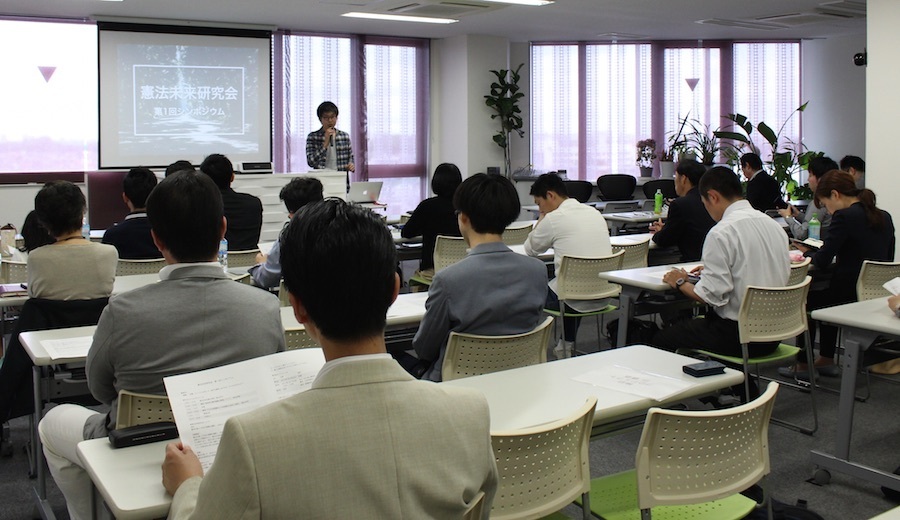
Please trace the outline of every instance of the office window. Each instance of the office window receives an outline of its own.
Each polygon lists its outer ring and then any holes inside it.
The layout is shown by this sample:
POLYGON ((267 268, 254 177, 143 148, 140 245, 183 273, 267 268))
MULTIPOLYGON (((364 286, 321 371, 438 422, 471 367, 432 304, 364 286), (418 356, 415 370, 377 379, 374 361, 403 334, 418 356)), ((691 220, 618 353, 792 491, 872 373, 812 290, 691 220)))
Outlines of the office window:
MULTIPOLYGON (((776 132, 800 103, 799 70, 799 42, 736 43, 727 41, 707 42, 655 42, 647 44, 613 44, 573 43, 532 45, 531 124, 531 162, 536 171, 567 170, 569 177, 594 181, 597 176, 610 173, 640 174, 634 158, 637 140, 652 138, 656 139, 658 154, 666 146, 668 135, 677 132, 682 118, 688 118, 687 134, 696 128, 710 136, 713 131, 730 125, 722 116, 735 112, 745 114, 755 123, 766 121, 776 132)), ((795 116, 783 130, 782 145, 800 140, 800 118, 795 116)), ((764 160, 770 157, 769 145, 756 136, 764 160)), ((725 159, 721 153, 714 158, 718 163, 725 159)))
POLYGON ((584 165, 581 170, 585 172, 583 179, 593 182, 601 175, 612 173, 632 173, 637 170, 635 150, 637 141, 651 137, 651 121, 652 117, 650 45, 588 45, 586 49, 586 90, 584 115, 586 140, 584 165))
POLYGON ((4 99, 3 114, 0 118, 0 172, 43 172, 95 170, 97 166, 98 107, 97 82, 97 31, 93 24, 0 20, 0 48, 5 49, 3 60, 3 79, 0 83, 0 99, 4 99))
MULTIPOLYGON (((351 38, 295 35, 288 34, 282 38, 283 60, 283 105, 281 109, 283 120, 283 150, 281 156, 276 158, 277 170, 287 172, 305 172, 309 170, 305 150, 307 134, 322 127, 316 115, 316 108, 324 101, 331 101, 338 106, 339 112, 337 128, 349 133, 354 126, 354 111, 352 107, 351 84, 351 38)), ((358 155, 357 143, 353 142, 354 152, 358 155)))
POLYGON ((721 54, 719 48, 669 48, 664 50, 664 108, 663 112, 665 135, 658 145, 660 150, 665 146, 668 134, 677 132, 683 119, 687 116, 688 122, 682 133, 691 133, 695 128, 711 137, 713 131, 726 123, 721 117, 721 54))
POLYGON ((428 43, 422 40, 404 40, 368 37, 365 46, 365 125, 367 156, 367 178, 384 182, 381 200, 389 205, 388 212, 392 214, 413 210, 424 195, 424 180, 428 178, 426 169, 428 76, 428 43))
POLYGON ((580 48, 576 45, 533 45, 532 50, 532 164, 537 170, 548 171, 567 170, 570 179, 579 178, 579 122, 580 116, 579 87, 580 83, 578 61, 580 48))
MULTIPOLYGON (((734 45, 734 111, 745 115, 755 124, 764 121, 777 133, 791 114, 802 102, 800 98, 800 46, 796 43, 739 43, 734 45)), ((800 143, 800 116, 794 115, 783 130, 781 143, 783 147, 791 142, 800 143)), ((769 160, 772 147, 754 130, 754 143, 760 148, 763 160, 769 160)))
POLYGON ((538 171, 566 170, 569 179, 594 181, 601 175, 609 173, 636 173, 634 150, 637 141, 651 136, 651 69, 649 45, 570 45, 533 45, 532 50, 532 163, 538 171))

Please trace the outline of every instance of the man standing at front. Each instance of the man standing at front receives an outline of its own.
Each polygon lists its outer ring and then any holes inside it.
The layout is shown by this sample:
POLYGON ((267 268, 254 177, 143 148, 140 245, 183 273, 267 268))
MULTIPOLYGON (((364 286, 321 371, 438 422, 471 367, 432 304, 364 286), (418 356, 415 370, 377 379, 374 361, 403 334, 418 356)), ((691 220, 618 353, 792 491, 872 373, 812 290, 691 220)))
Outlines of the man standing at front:
POLYGON ((228 242, 228 251, 244 251, 257 249, 261 232, 262 220, 262 204, 259 198, 249 194, 235 192, 231 187, 234 177, 233 165, 228 158, 220 154, 212 154, 205 158, 199 169, 211 178, 219 189, 224 208, 224 212, 227 222, 225 237, 228 242))
POLYGON ((346 132, 336 129, 336 125, 339 112, 337 106, 329 101, 324 101, 317 109, 317 117, 322 125, 320 129, 308 134, 306 146, 307 161, 311 169, 328 169, 351 172, 355 170, 350 138, 346 132))
MULTIPOLYGON (((554 251, 554 262, 557 273, 561 266, 563 256, 592 257, 604 257, 612 254, 608 227, 601 213, 594 208, 569 198, 565 185, 557 174, 548 173, 540 176, 532 186, 530 192, 540 211, 540 216, 534 228, 527 238, 523 248, 528 256, 538 256, 552 247, 554 251)), ((567 317, 564 321, 565 338, 559 341, 553 350, 557 358, 568 357, 573 353, 579 319, 567 317)), ((554 279, 550 284, 547 299, 547 308, 560 309, 554 279)))
POLYGON ((778 182, 764 171, 762 161, 756 153, 748 153, 741 156, 740 161, 741 171, 747 180, 746 199, 754 209, 764 212, 768 210, 784 208, 786 207, 778 182))
POLYGON ((198 172, 182 171, 164 179, 153 191, 146 203, 153 239, 167 264, 159 273, 161 281, 112 297, 101 316, 87 357, 86 370, 89 389, 95 398, 110 408, 106 414, 76 405, 63 404, 51 409, 40 423, 39 431, 50 471, 66 499, 71 519, 81 519, 90 517, 91 480, 81 466, 75 447, 81 440, 104 437, 116 426, 118 392, 123 389, 138 393, 165 394, 164 377, 228 364, 284 350, 285 344, 277 297, 229 279, 216 261, 218 245, 225 231, 222 204, 217 188, 207 176, 198 172))
POLYGON ((413 380, 386 352, 384 334, 387 310, 398 294, 400 281, 396 273, 396 252, 391 235, 374 213, 334 198, 306 206, 296 214, 283 234, 281 256, 284 279, 295 316, 322 347, 326 362, 309 390, 227 421, 213 465, 205 477, 194 451, 177 442, 167 445, 162 484, 173 497, 169 518, 268 518, 461 518, 480 490, 485 492, 484 519, 488 518, 498 479, 491 446, 488 404, 479 392, 413 380))
MULTIPOLYGON (((686 296, 714 308, 703 318, 683 321, 661 330, 655 337, 651 345, 673 352, 680 348, 703 349, 731 356, 743 356, 738 331, 738 316, 747 286, 782 287, 787 283, 790 270, 787 235, 773 219, 755 210, 742 198, 740 181, 732 171, 724 167, 714 167, 704 174, 699 185, 702 201, 710 215, 717 223, 709 232, 705 241, 701 260, 703 265, 699 281, 693 283, 688 280, 689 274, 682 269, 673 269, 664 275, 663 281, 686 296)), ((749 352, 752 357, 773 352, 778 342, 750 344, 749 352)))
POLYGON ((435 274, 429 289, 425 315, 412 343, 419 358, 429 364, 421 378, 436 381, 442 381, 442 366, 450 331, 483 335, 508 335, 529 332, 542 321, 547 289, 547 270, 543 262, 513 252, 501 241, 504 230, 520 213, 520 204, 515 188, 509 180, 499 175, 476 174, 462 183, 455 191, 452 203, 456 209, 459 228, 470 249, 467 257, 435 274))

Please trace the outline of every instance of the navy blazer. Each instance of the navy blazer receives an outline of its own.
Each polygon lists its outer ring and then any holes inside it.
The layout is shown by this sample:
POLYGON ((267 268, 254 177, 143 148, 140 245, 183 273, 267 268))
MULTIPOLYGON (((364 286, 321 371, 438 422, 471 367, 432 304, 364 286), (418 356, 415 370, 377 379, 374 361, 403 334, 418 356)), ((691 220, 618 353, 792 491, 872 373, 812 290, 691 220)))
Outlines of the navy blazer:
POLYGON ((788 207, 783 199, 780 187, 777 181, 764 171, 759 171, 754 176, 747 184, 746 189, 746 198, 753 208, 762 211, 788 207))
POLYGON ((260 199, 252 195, 236 192, 230 188, 220 189, 222 197, 227 225, 225 237, 228 242, 228 251, 243 251, 257 249, 261 232, 262 220, 262 205, 260 199))
POLYGON ((138 259, 155 259, 162 258, 162 255, 153 242, 151 235, 151 227, 145 211, 130 213, 126 219, 110 228, 103 234, 102 243, 113 245, 117 249, 119 258, 131 260, 138 259))
POLYGON ((677 246, 681 254, 681 262, 687 262, 700 261, 702 254, 702 249, 707 233, 715 224, 703 204, 698 188, 694 187, 686 194, 673 200, 670 204, 667 218, 663 229, 653 235, 652 239, 658 246, 663 247, 677 246))
POLYGON ((811 256, 813 265, 820 269, 829 268, 835 259, 830 289, 837 295, 851 301, 856 301, 856 285, 864 260, 885 261, 893 261, 895 246, 895 232, 891 217, 887 212, 880 210, 884 217, 884 224, 880 229, 870 228, 862 203, 856 203, 833 214, 828 236, 821 250, 808 252, 805 256, 811 256))

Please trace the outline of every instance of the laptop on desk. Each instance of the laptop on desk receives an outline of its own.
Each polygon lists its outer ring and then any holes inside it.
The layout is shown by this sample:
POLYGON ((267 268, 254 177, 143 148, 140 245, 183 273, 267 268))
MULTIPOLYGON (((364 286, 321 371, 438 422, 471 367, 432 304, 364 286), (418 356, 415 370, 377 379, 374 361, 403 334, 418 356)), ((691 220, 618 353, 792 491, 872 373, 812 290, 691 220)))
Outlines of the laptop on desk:
POLYGON ((377 203, 382 189, 383 183, 379 181, 377 182, 355 182, 351 183, 347 197, 348 202, 360 204, 368 204, 377 203))

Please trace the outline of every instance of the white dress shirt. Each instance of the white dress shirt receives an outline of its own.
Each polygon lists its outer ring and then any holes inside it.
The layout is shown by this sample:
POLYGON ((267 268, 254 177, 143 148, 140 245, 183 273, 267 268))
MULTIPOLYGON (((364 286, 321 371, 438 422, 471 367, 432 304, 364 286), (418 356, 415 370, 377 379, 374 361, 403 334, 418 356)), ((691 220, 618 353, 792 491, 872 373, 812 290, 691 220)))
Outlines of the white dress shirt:
POLYGON ((703 247, 702 259, 703 269, 701 278, 694 288, 697 295, 714 308, 716 313, 722 318, 737 321, 745 290, 749 285, 769 287, 782 287, 786 285, 790 270, 787 235, 775 221, 763 213, 755 210, 746 200, 738 200, 726 209, 721 220, 710 230, 703 247))
POLYGON ((561 266, 562 256, 598 257, 609 256, 612 252, 607 224, 601 213, 593 207, 583 204, 572 198, 567 198, 553 211, 546 214, 528 236, 524 244, 526 255, 535 256, 542 254, 552 247, 554 251, 554 261, 557 273, 561 266))

